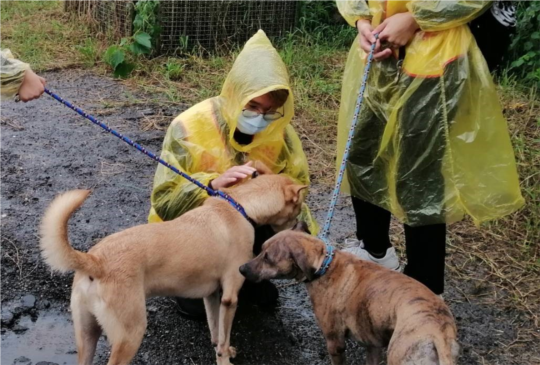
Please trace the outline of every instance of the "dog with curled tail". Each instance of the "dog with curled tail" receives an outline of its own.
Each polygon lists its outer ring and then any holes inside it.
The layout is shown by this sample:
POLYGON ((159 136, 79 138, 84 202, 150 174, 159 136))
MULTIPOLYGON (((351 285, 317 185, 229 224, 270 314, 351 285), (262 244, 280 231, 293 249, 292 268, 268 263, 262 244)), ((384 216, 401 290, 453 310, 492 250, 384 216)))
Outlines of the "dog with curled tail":
POLYGON ((241 204, 250 218, 250 222, 225 200, 211 196, 200 206, 171 221, 135 226, 106 237, 87 252, 76 251, 68 240, 68 220, 89 195, 89 191, 83 190, 70 191, 59 196, 51 203, 44 216, 40 228, 42 257, 51 268, 59 272, 75 271, 71 297, 71 303, 79 365, 92 365, 97 342, 103 329, 112 347, 108 365, 128 365, 141 345, 147 325, 146 299, 155 296, 170 296, 190 298, 204 298, 211 340, 216 349, 217 365, 229 365, 236 352, 230 345, 230 335, 237 304, 238 293, 244 281, 237 268, 253 257, 255 224, 270 225, 276 231, 293 226, 300 211, 306 186, 297 184, 284 175, 274 174, 260 163, 256 168, 261 175, 224 191, 241 204))
POLYGON ((283 231, 265 242, 260 255, 240 267, 240 271, 247 279, 255 282, 271 279, 295 279, 305 282, 318 323, 324 335, 333 365, 345 365, 345 339, 351 337, 367 348, 367 365, 379 365, 382 359, 383 348, 387 347, 387 365, 455 365, 459 350, 456 338, 456 328, 453 316, 444 301, 419 282, 402 274, 360 259, 348 253, 336 251, 325 273, 321 275, 320 266, 327 263, 325 243, 308 234, 305 223, 296 225, 293 230, 283 231))

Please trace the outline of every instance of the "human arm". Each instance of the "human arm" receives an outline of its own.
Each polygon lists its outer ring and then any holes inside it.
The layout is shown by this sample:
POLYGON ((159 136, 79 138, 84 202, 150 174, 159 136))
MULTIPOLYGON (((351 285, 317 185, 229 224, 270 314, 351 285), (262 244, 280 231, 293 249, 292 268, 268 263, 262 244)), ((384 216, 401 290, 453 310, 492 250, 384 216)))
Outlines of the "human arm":
MULTIPOLYGON (((163 165, 159 164, 154 177, 154 184, 151 196, 151 201, 152 207, 161 220, 168 221, 176 218, 188 211, 201 205, 208 196, 206 192, 163 165)), ((212 180, 218 177, 219 173, 200 171, 195 157, 189 147, 190 145, 181 121, 176 119, 170 126, 166 134, 163 144, 161 158, 173 166, 197 180, 206 185, 212 180)))
POLYGON ((350 26, 356 27, 358 20, 366 20, 371 21, 372 16, 369 9, 367 2, 364 0, 337 0, 336 2, 338 10, 342 16, 347 22, 350 26))
POLYGON ((2 97, 12 97, 17 94, 19 95, 19 99, 25 102, 38 98, 43 94, 45 85, 45 79, 37 75, 31 70, 29 65, 14 58, 9 49, 2 49, 0 58, 1 70, 1 74, 0 78, 1 84, 1 93, 2 97))
POLYGON ((467 24, 487 10, 493 1, 479 0, 413 0, 406 5, 410 12, 419 26, 421 30, 430 32, 435 31, 441 31, 467 24))

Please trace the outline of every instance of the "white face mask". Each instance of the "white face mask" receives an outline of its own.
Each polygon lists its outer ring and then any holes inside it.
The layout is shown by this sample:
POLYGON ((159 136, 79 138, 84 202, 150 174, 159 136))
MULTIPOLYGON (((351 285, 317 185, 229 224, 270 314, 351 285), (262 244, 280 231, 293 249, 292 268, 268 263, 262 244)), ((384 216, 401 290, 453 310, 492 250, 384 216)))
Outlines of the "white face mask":
POLYGON ((254 135, 261 132, 267 128, 270 123, 271 122, 264 120, 262 113, 255 117, 245 117, 242 113, 238 118, 237 129, 241 132, 248 135, 254 135))

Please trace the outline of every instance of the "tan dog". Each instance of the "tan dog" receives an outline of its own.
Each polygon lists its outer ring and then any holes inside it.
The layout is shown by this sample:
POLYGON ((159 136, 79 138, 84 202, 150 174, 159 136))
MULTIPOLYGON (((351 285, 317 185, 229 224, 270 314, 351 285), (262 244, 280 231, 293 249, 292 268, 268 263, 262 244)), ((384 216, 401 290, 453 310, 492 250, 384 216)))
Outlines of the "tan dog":
POLYGON ((239 269, 248 280, 256 281, 272 279, 291 278, 306 280, 315 315, 325 337, 333 365, 345 364, 345 337, 350 336, 367 347, 367 365, 378 365, 382 358, 382 347, 388 347, 387 365, 455 365, 459 347, 456 341, 456 329, 453 317, 445 303, 422 284, 402 274, 360 259, 350 254, 336 251, 328 270, 323 276, 317 277, 315 273, 324 261, 326 249, 323 242, 303 232, 306 227, 299 224, 292 230, 281 232, 264 243, 261 254, 239 269))
MULTIPOLYGON (((239 272, 239 266, 253 257, 254 227, 226 201, 219 198, 208 198, 203 205, 169 222, 140 225, 106 237, 86 253, 74 250, 68 241, 67 224, 71 215, 84 201, 89 194, 88 190, 74 190, 57 197, 46 211, 41 228, 41 247, 43 257, 52 268, 61 272, 75 270, 71 299, 71 307, 75 329, 79 364, 91 365, 102 328, 113 348, 108 365, 128 364, 137 352, 146 329, 146 299, 153 296, 175 296, 204 299, 212 342, 216 347, 218 365, 227 365, 236 352, 230 345, 230 332, 237 305, 237 295, 245 279, 239 272)), ((279 175, 261 175, 227 191, 257 224, 268 224, 278 229, 293 225, 300 211, 305 186, 295 184, 289 178, 279 175)))

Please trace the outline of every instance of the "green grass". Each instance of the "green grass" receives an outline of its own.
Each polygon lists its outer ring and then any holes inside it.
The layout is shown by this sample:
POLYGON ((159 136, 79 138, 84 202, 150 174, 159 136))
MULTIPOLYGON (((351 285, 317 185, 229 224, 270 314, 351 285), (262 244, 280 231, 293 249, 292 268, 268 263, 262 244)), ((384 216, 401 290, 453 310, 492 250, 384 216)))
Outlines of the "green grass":
MULTIPOLYGON (((69 15, 63 11, 63 3, 58 1, 4 1, 0 2, 1 10, 1 31, 2 35, 1 44, 2 48, 10 48, 13 54, 31 65, 34 70, 39 71, 48 69, 66 67, 83 63, 90 64, 89 58, 96 58, 89 55, 89 49, 85 49, 86 55, 77 50, 77 46, 88 47, 88 37, 92 34, 82 22, 69 21, 69 15)), ((98 53, 98 49, 94 47, 93 52, 98 53)))

